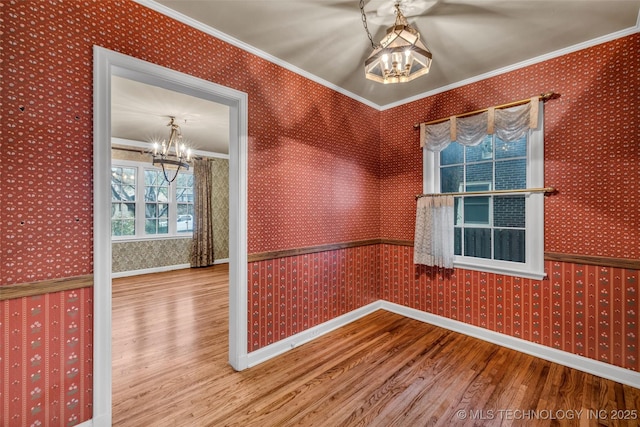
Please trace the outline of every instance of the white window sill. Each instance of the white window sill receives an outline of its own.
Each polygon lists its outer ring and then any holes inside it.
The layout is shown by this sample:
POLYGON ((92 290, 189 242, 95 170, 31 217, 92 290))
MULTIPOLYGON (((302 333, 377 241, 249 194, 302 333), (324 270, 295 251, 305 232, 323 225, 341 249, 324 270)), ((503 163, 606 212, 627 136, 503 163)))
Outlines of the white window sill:
POLYGON ((453 267, 462 269, 479 271, 483 272, 501 274, 515 277, 532 279, 537 280, 544 280, 548 275, 544 271, 531 271, 523 269, 516 269, 505 267, 479 265, 470 263, 455 261, 453 267))

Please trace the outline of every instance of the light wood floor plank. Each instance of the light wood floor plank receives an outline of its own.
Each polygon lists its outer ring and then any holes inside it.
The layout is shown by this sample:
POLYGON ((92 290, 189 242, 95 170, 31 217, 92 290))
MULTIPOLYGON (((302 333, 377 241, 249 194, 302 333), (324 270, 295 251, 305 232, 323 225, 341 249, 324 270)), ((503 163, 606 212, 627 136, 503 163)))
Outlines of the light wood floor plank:
POLYGON ((459 426, 638 426, 638 420, 611 420, 612 411, 628 410, 640 417, 640 390, 609 381, 485 342, 384 311, 376 312, 260 365, 241 372, 235 372, 228 364, 228 267, 222 264, 211 268, 193 269, 116 279, 113 283, 113 424, 120 427, 232 426, 459 426), (560 410, 583 411, 583 418, 572 420, 514 418, 514 411, 535 411, 554 413, 560 410), (607 419, 587 418, 590 411, 605 411, 607 419))

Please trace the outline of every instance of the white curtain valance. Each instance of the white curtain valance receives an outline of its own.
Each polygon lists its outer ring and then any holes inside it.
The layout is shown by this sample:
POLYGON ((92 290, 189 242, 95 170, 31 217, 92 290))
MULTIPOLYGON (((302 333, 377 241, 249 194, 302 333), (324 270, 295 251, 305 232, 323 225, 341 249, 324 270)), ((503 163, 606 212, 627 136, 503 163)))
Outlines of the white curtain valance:
POLYGON ((454 116, 442 122, 429 125, 424 123, 420 124, 420 145, 431 151, 438 152, 444 149, 453 141, 465 146, 475 146, 480 144, 487 134, 496 134, 502 141, 511 142, 518 140, 529 129, 534 129, 538 127, 538 119, 539 97, 535 97, 525 104, 509 108, 490 108, 480 113, 465 117, 458 117, 454 116))
POLYGON ((518 106, 507 109, 499 109, 495 110, 495 134, 502 140, 506 142, 510 142, 518 140, 529 129, 534 129, 538 127, 537 119, 538 117, 538 104, 537 100, 521 106, 518 106))
POLYGON ((450 141, 455 141, 464 146, 477 146, 484 140, 487 134, 488 124, 488 119, 487 121, 488 113, 486 112, 471 116, 456 119, 456 138, 450 141))
POLYGON ((420 135, 421 147, 425 146, 426 141, 428 141, 428 149, 432 151, 440 151, 450 144, 451 140, 451 125, 449 120, 443 122, 427 126, 421 123, 420 130, 420 135))

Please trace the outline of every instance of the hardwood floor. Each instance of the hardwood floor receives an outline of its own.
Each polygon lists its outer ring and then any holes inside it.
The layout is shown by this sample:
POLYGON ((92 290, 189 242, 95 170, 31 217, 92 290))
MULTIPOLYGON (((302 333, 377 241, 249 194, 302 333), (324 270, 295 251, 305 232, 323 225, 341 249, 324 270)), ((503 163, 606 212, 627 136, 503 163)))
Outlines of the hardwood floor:
POLYGON ((113 280, 113 425, 118 426, 397 426, 502 425, 637 426, 640 415, 640 390, 384 311, 379 311, 260 365, 241 372, 235 372, 228 364, 228 270, 226 265, 203 269, 194 269, 117 279, 113 280))

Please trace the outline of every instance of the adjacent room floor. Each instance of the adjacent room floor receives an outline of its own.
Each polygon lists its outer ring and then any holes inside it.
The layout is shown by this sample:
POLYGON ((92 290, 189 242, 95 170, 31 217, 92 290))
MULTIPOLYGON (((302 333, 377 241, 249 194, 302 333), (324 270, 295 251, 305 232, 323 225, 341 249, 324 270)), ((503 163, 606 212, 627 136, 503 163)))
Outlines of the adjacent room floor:
POLYGON ((241 372, 235 372, 228 364, 228 266, 222 265, 209 268, 182 270, 113 280, 113 425, 118 426, 322 426, 533 425, 604 425, 637 426, 640 415, 640 390, 384 311, 379 311, 262 364, 241 372))

